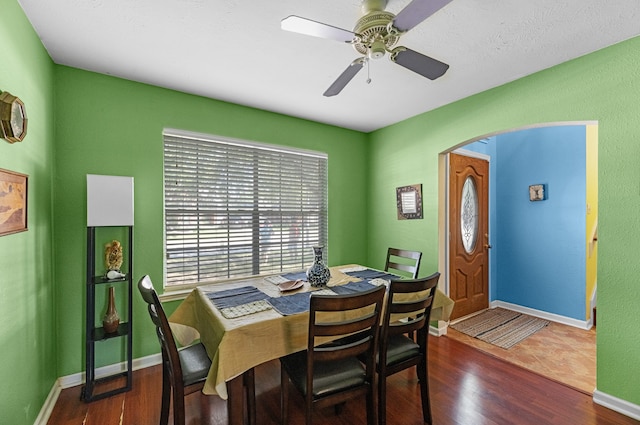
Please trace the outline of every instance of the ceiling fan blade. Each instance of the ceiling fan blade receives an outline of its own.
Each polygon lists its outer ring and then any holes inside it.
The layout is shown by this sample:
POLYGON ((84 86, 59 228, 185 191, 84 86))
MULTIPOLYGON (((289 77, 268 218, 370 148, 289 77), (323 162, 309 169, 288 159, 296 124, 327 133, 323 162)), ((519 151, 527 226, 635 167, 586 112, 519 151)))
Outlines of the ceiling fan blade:
POLYGON ((284 30, 312 36, 334 40, 347 43, 351 43, 356 38, 356 34, 350 31, 319 22, 293 15, 284 18, 281 22, 281 28, 284 30))
POLYGON ((326 97, 330 97, 339 94, 342 90, 353 78, 363 67, 366 61, 366 58, 362 57, 354 60, 332 84, 323 94, 326 97))
POLYGON ((452 1, 453 0, 413 0, 412 2, 399 12, 393 21, 393 26, 401 32, 405 32, 408 31, 432 15, 452 1))
POLYGON ((448 69, 449 65, 435 59, 414 51, 405 47, 397 47, 391 52, 390 59, 394 62, 429 79, 434 80, 442 76, 448 69))

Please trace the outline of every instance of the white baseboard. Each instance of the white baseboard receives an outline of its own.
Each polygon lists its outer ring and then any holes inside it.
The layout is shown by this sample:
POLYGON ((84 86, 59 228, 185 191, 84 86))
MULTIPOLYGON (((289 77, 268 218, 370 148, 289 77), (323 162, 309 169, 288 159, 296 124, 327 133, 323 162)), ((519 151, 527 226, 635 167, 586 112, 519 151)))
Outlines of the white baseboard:
POLYGON ((601 392, 596 389, 593 395, 593 399, 594 403, 598 404, 622 414, 637 420, 640 420, 640 406, 618 398, 612 396, 605 393, 601 392))
POLYGON ((555 314, 526 307, 501 301, 492 301, 490 304, 490 308, 501 307, 506 309, 533 316, 559 323, 587 330, 592 329, 592 321, 579 320, 555 314))
MULTIPOLYGON (((46 425, 52 412, 56 402, 62 390, 68 388, 83 384, 85 383, 86 376, 85 372, 73 374, 58 378, 54 384, 33 425, 46 425)), ((162 358, 160 353, 133 360, 132 367, 133 371, 153 366, 160 364, 162 358)), ((126 370, 126 362, 106 366, 96 369, 95 374, 97 379, 122 372, 126 370)))
MULTIPOLYGON (((58 378, 58 381, 62 389, 65 389, 85 383, 86 377, 85 372, 78 373, 58 378)), ((132 363, 132 368, 134 371, 140 369, 156 365, 161 363, 161 353, 152 355, 141 358, 134 359, 132 363)), ((101 367, 95 370, 96 379, 120 373, 126 371, 126 362, 101 367)))
POLYGON ((436 326, 430 325, 429 330, 429 332, 431 335, 439 337, 447 334, 448 326, 448 322, 444 321, 438 321, 436 326))
MULTIPOLYGON (((499 307, 540 318, 582 329, 588 330, 592 328, 592 320, 587 321, 583 321, 551 313, 530 308, 502 301, 492 301, 490 304, 490 308, 494 308, 499 307)), ((471 315, 456 319, 450 322, 438 321, 438 326, 430 326, 430 333, 435 336, 439 336, 446 335, 449 324, 453 324, 466 319, 481 312, 478 312, 471 315)))
POLYGON ((62 389, 59 384, 58 380, 55 381, 45 401, 33 425, 47 425, 47 423, 62 389))

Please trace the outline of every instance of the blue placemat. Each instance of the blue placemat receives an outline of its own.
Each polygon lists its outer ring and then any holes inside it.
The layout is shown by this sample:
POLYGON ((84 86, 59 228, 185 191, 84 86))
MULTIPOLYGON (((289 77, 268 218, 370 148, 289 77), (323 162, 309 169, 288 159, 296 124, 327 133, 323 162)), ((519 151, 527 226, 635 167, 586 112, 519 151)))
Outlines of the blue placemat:
POLYGON ((251 286, 243 286, 245 287, 235 288, 227 290, 212 292, 207 293, 207 296, 212 302, 216 308, 221 309, 232 307, 236 307, 240 305, 247 304, 253 302, 267 299, 268 295, 264 293, 255 287, 251 286))
POLYGON ((380 278, 388 280, 396 279, 396 280, 401 278, 401 276, 382 271, 370 269, 350 272, 346 272, 347 275, 365 280, 368 280, 376 278, 380 278))
POLYGON ((286 316, 301 313, 309 310, 310 306, 310 297, 313 292, 304 292, 291 295, 276 297, 271 297, 266 300, 277 312, 284 316, 286 316))
POLYGON ((351 294, 366 291, 375 288, 376 286, 371 284, 365 280, 357 282, 350 282, 346 284, 338 286, 334 286, 330 288, 334 292, 341 295, 346 294, 351 294))

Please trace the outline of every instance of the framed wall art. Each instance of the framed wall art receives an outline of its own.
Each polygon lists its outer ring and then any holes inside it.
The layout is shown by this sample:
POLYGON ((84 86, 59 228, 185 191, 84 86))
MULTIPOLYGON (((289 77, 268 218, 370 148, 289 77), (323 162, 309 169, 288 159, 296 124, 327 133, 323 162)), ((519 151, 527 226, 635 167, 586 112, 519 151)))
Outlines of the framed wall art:
POLYGON ((24 103, 18 98, 5 91, 6 92, 0 92, 0 137, 5 139, 9 143, 21 142, 25 138, 27 131, 27 117, 24 103))
POLYGON ((529 195, 530 201, 541 201, 546 199, 546 194, 545 185, 543 184, 537 184, 533 185, 529 185, 529 195))
POLYGON ((27 230, 27 200, 28 176, 23 174, 7 170, 0 169, 0 236, 25 231, 27 230))
POLYGON ((405 186, 396 188, 397 202, 397 216, 399 220, 412 219, 423 219, 422 202, 422 185, 420 184, 405 186))

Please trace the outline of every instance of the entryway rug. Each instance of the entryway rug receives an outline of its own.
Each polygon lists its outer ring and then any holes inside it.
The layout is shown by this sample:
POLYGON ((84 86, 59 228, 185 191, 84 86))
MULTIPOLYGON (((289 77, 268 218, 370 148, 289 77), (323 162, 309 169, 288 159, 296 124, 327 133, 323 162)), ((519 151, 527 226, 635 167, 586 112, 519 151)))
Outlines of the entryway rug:
POLYGON ((470 318, 449 326, 458 331, 505 349, 512 347, 526 338, 540 330, 550 323, 546 320, 500 308, 494 308, 483 312, 470 318))

